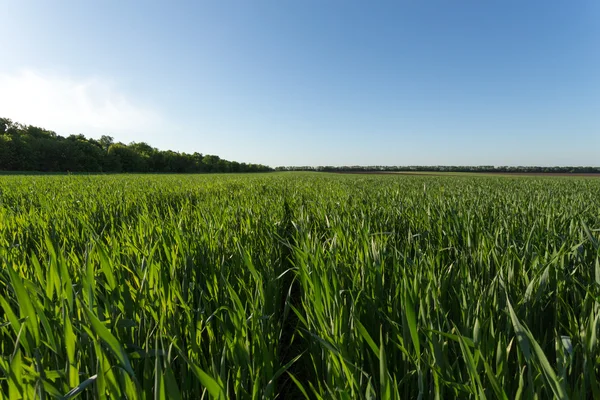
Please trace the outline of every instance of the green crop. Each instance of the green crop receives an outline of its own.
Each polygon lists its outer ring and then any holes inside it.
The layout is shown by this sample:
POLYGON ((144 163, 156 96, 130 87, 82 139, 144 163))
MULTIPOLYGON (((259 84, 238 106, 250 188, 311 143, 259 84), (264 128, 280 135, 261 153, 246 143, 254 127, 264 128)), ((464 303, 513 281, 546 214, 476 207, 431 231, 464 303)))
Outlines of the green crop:
POLYGON ((0 399, 37 398, 225 399, 300 398, 325 399, 600 398, 600 354, 597 343, 600 315, 600 179, 581 178, 385 176, 286 173, 242 176, 183 175, 61 176, 0 176, 0 399))

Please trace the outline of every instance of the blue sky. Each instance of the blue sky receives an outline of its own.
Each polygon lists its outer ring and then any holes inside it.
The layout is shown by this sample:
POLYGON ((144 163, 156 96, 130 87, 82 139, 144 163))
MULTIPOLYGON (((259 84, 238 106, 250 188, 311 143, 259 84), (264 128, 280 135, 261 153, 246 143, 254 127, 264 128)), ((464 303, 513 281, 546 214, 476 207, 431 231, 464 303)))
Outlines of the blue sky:
POLYGON ((106 133, 124 142, 145 141, 158 148, 218 155, 226 159, 275 165, 600 165, 600 1, 356 1, 328 0, 148 2, 120 1, 0 1, 0 116, 52 129, 63 135, 81 133, 94 138, 106 133))

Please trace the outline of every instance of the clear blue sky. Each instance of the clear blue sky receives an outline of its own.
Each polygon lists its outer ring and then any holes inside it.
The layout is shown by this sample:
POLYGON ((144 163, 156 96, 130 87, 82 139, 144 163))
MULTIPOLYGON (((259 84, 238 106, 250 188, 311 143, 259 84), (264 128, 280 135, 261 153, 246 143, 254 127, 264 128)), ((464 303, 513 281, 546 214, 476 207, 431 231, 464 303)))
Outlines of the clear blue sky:
POLYGON ((218 155, 231 160, 282 165, 600 165, 600 1, 580 1, 366 1, 328 0, 148 2, 120 1, 0 1, 0 116, 52 129, 63 135, 81 133, 94 138, 106 133, 124 142, 145 141, 158 148, 218 155))

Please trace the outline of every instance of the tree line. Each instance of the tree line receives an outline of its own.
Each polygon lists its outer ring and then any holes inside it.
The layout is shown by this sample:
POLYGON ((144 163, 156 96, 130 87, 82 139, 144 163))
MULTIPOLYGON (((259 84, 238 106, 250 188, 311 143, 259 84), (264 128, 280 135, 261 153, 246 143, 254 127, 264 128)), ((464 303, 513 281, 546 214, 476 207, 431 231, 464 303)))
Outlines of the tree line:
POLYGON ((98 139, 87 138, 81 134, 63 137, 50 130, 30 125, 24 125, 5 118, 0 118, 0 170, 11 171, 74 172, 107 172, 190 173, 205 172, 209 173, 220 172, 265 172, 273 170, 266 165, 241 163, 223 159, 215 155, 204 155, 200 153, 187 154, 168 150, 164 151, 155 148, 144 142, 134 142, 127 144, 114 141, 113 137, 105 135, 98 139))
POLYGON ((554 166, 550 167, 536 166, 319 166, 315 167, 309 166, 293 166, 291 167, 277 167, 276 171, 309 171, 332 172, 358 173, 365 172, 470 172, 493 173, 575 173, 579 174, 588 173, 600 173, 600 167, 584 166, 554 166))

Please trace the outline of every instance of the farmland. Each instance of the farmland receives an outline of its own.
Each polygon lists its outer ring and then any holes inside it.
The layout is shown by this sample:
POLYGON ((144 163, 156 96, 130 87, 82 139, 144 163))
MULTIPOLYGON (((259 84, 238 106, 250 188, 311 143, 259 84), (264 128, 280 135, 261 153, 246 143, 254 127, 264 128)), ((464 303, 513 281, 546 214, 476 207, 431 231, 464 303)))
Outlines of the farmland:
POLYGON ((258 399, 263 398, 405 398, 600 398, 598 335, 600 310, 600 179, 534 177, 347 175, 286 173, 243 176, 207 175, 0 176, 0 398, 202 398, 258 399))

